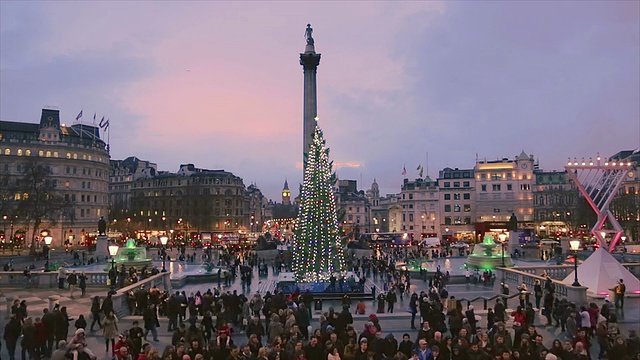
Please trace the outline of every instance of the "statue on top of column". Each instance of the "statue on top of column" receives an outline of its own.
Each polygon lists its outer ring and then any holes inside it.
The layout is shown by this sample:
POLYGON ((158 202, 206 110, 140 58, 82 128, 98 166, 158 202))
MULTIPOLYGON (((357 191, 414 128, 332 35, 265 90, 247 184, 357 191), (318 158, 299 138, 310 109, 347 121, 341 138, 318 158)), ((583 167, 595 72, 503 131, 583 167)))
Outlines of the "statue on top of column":
POLYGON ((313 29, 312 29, 310 24, 307 24, 307 27, 305 31, 305 37, 308 45, 314 45, 314 40, 312 36, 313 29))

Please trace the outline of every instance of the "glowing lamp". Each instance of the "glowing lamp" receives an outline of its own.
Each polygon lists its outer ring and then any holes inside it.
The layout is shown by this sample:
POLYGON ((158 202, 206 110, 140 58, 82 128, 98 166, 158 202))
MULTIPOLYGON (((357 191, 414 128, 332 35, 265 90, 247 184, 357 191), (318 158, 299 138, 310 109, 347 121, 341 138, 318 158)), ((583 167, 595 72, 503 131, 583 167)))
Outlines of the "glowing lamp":
POLYGON ((628 238, 624 235, 620 237, 622 238, 621 239, 623 242, 627 240, 625 239, 628 238))
POLYGON ((610 164, 607 162, 605 162, 605 166, 608 166, 610 164))
POLYGON ((606 237, 607 233, 603 231, 599 233, 601 234, 600 235, 604 238, 606 237))
POLYGON ((164 236, 160 236, 160 241, 163 246, 165 246, 167 244, 168 238, 166 235, 162 235, 164 236))
POLYGON ((50 236, 45 236, 44 239, 46 245, 51 245, 53 238, 50 236))
POLYGON ((116 244, 111 244, 113 245, 109 245, 108 248, 109 254, 112 256, 116 256, 117 252, 119 248, 120 247, 116 244))
POLYGON ((577 251, 579 249, 580 245, 580 240, 572 240, 568 242, 570 243, 570 249, 573 251, 577 251))
POLYGON ((503 232, 498 235, 498 237, 502 243, 503 242, 506 240, 507 236, 507 234, 503 232))

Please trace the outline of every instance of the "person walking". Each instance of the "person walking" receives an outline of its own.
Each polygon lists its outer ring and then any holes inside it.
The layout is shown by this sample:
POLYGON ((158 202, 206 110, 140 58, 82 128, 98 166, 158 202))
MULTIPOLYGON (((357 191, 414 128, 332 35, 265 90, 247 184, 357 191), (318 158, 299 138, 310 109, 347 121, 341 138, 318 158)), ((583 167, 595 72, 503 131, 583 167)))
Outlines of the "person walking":
POLYGON ((623 309, 624 303, 624 298, 626 290, 626 287, 624 283, 623 279, 619 279, 618 283, 616 285, 613 289, 614 293, 615 307, 617 309, 623 309))
POLYGON ((81 297, 83 297, 86 295, 87 277, 85 273, 83 271, 78 278, 79 282, 79 287, 81 291, 81 297))
POLYGON ((143 311, 143 318, 145 331, 144 336, 145 341, 149 332, 151 332, 155 342, 158 342, 157 328, 159 325, 159 323, 156 310, 155 305, 151 304, 143 311))
POLYGON ((66 269, 62 266, 60 266, 58 270, 58 285, 59 289, 64 289, 64 283, 66 279, 66 269))
POLYGON ((100 300, 99 296, 95 296, 92 300, 92 302, 90 310, 92 318, 93 319, 90 327, 90 331, 93 332, 94 330, 93 328, 97 321, 97 323, 100 329, 102 327, 101 320, 101 307, 100 300))
POLYGON ((540 280, 536 279, 534 283, 534 293, 535 299, 536 309, 540 310, 540 305, 543 295, 542 286, 540 280))
POLYGON ((21 335, 22 329, 19 321, 15 315, 11 315, 9 322, 5 325, 3 338, 4 338, 10 360, 15 360, 15 353, 17 342, 21 335))
POLYGON ((413 293, 410 298, 409 303, 408 309, 411 314, 411 329, 416 329, 415 323, 416 315, 418 311, 419 302, 417 293, 413 293))
POLYGON ((30 359, 35 359, 36 337, 37 331, 31 317, 27 317, 24 322, 22 329, 21 349, 22 360, 26 360, 26 355, 28 354, 30 359))
POLYGON ((103 321, 103 325, 102 327, 103 331, 103 335, 105 338, 105 352, 109 352, 109 343, 111 343, 112 354, 116 355, 115 354, 115 340, 118 336, 118 332, 117 319, 112 310, 106 316, 103 321))
POLYGON ((75 299, 74 298, 73 294, 78 281, 77 277, 74 271, 71 271, 67 277, 67 281, 69 285, 70 294, 70 298, 73 299, 75 299))

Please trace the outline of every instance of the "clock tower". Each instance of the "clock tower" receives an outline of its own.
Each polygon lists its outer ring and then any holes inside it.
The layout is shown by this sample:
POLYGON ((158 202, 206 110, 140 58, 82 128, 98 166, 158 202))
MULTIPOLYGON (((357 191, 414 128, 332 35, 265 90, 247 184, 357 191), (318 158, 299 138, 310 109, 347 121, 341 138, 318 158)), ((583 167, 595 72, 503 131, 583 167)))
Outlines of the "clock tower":
POLYGON ((285 205, 290 205, 290 191, 289 189, 287 180, 285 180, 284 186, 282 192, 282 204, 285 205))

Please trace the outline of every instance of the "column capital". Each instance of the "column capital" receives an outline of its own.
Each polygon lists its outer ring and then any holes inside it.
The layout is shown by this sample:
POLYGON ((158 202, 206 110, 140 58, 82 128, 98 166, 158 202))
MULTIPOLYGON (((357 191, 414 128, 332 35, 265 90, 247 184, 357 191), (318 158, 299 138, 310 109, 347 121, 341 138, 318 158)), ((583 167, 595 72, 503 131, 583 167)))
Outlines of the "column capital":
POLYGON ((320 61, 321 55, 314 52, 313 53, 309 52, 305 52, 307 53, 301 53, 300 56, 300 63, 303 67, 305 71, 308 70, 317 70, 320 61))

